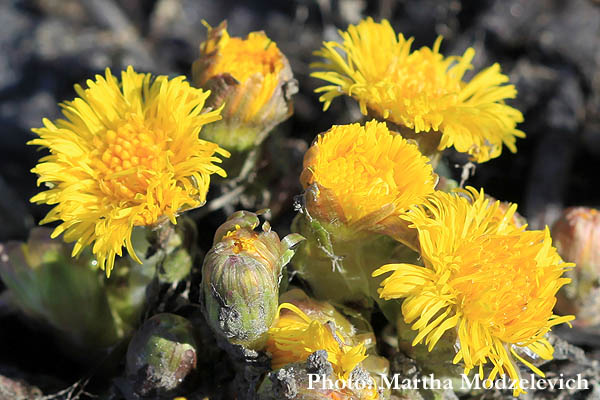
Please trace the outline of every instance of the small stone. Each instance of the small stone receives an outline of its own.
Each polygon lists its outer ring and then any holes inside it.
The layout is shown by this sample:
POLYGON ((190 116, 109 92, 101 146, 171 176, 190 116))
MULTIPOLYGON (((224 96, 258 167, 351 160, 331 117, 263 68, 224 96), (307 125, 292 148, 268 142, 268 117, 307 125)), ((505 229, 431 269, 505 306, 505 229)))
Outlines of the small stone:
POLYGON ((351 372, 349 378, 352 383, 356 386, 356 385, 361 386, 363 383, 366 387, 370 382, 371 378, 369 373, 364 368, 359 365, 358 364, 351 372))
POLYGON ((327 376, 333 373, 333 368, 332 364, 328 360, 328 354, 326 350, 319 350, 309 355, 306 364, 306 369, 308 373, 323 375, 327 376))
POLYGON ((298 393, 298 389, 293 367, 289 369, 282 369, 278 370, 275 374, 271 374, 270 378, 273 384, 273 392, 278 399, 282 396, 287 399, 291 399, 295 398, 298 393))

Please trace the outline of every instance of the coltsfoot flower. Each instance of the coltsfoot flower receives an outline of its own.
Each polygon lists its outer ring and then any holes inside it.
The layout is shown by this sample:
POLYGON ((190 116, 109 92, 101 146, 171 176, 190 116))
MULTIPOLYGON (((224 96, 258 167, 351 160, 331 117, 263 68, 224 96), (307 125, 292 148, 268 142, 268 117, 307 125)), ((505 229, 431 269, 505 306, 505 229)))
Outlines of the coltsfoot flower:
POLYGON ((38 184, 46 184, 50 189, 33 196, 32 203, 55 205, 41 223, 62 221, 52 234, 55 238, 64 232, 64 241, 75 242, 73 256, 80 254, 83 248, 91 244, 99 265, 109 276, 117 255, 121 256, 124 245, 132 258, 140 262, 131 243, 132 229, 136 226, 152 226, 168 220, 175 224, 177 213, 204 205, 211 174, 225 175, 225 171, 214 163, 222 161, 215 155, 227 157, 228 153, 216 144, 199 139, 198 134, 203 125, 220 119, 219 110, 204 112, 203 107, 209 92, 193 88, 180 76, 170 80, 165 76, 153 77, 149 74, 139 74, 130 67, 121 74, 120 82, 107 67, 105 76, 97 75, 94 81, 88 80, 86 89, 76 84, 75 89, 79 97, 61 104, 65 118, 54 121, 43 119, 44 127, 32 130, 40 136, 28 143, 48 148, 50 155, 42 158, 32 172, 39 175, 38 184))
MULTIPOLYGON (((553 314, 557 291, 570 280, 561 275, 574 264, 564 262, 553 247, 549 231, 527 231, 515 225, 512 218, 517 205, 506 210, 503 218, 498 218, 499 201, 490 205, 483 193, 469 187, 469 191, 451 194, 436 191, 424 204, 415 206, 404 216, 418 232, 420 250, 424 265, 398 264, 386 265, 375 271, 374 276, 392 272, 382 283, 379 295, 385 299, 403 299, 402 310, 405 322, 419 332, 412 345, 424 342, 431 351, 447 330, 455 330, 458 338, 458 349, 453 362, 464 361, 465 374, 477 366, 483 378, 483 365, 488 361, 494 364, 489 379, 506 374, 514 381, 520 380, 513 356, 542 376, 542 372, 517 354, 516 348, 525 348, 544 359, 552 359, 553 348, 544 335, 555 325, 570 321, 572 316, 558 316, 553 314)), ((518 384, 513 394, 523 393, 518 384)))
POLYGON ((264 32, 250 32, 246 38, 232 37, 228 34, 225 20, 216 29, 208 26, 208 38, 200 47, 200 58, 194 62, 192 69, 193 81, 199 87, 210 89, 212 94, 208 101, 209 105, 216 108, 224 105, 223 120, 202 131, 201 136, 208 140, 214 141, 230 151, 245 151, 261 143, 272 128, 289 117, 292 113, 291 97, 297 90, 291 69, 286 58, 273 41, 266 36, 264 32))
POLYGON ((407 243, 414 243, 415 234, 408 229, 408 224, 399 217, 411 206, 421 201, 434 190, 436 179, 428 158, 422 155, 417 146, 387 128, 386 123, 371 121, 362 126, 358 124, 334 126, 326 133, 319 135, 304 157, 304 168, 300 178, 305 191, 303 208, 294 221, 292 229, 308 239, 299 249, 293 264, 300 276, 309 283, 316 297, 342 303, 360 304, 368 308, 378 299, 377 290, 379 282, 370 278, 372 272, 377 266, 402 259, 408 250, 394 239, 407 243))
MULTIPOLYGON (((527 226, 527 220, 519 213, 516 210, 517 205, 513 203, 504 201, 499 201, 496 210, 495 216, 500 223, 503 220, 505 216, 509 211, 512 216, 511 223, 518 228, 527 226)), ((488 205, 496 207, 498 200, 491 196, 486 194, 486 199, 488 199, 488 205)))
POLYGON ((325 322, 318 318, 311 317, 292 303, 282 303, 279 307, 279 315, 268 332, 267 349, 272 358, 272 368, 276 369, 291 363, 306 361, 311 354, 319 350, 326 350, 328 355, 327 360, 332 364, 334 373, 340 379, 348 379, 351 373, 361 362, 367 358, 365 343, 353 344, 351 336, 345 335, 338 329, 333 319, 325 322))
POLYGON ((306 207, 310 216, 324 222, 342 224, 355 231, 369 230, 378 231, 389 229, 389 221, 419 201, 424 196, 433 192, 436 183, 436 179, 428 159, 419 152, 418 147, 388 129, 385 123, 370 121, 363 126, 356 124, 334 126, 328 131, 318 136, 304 158, 303 169, 300 179, 302 185, 306 192, 306 207))
POLYGON ((294 255, 294 246, 303 239, 299 234, 291 234, 280 240, 276 232, 272 231, 267 223, 263 223, 263 231, 259 233, 253 230, 260 224, 257 214, 244 211, 238 211, 230 216, 227 220, 216 232, 213 246, 205 258, 202 270, 202 286, 207 319, 213 330, 235 344, 239 344, 251 349, 259 350, 264 346, 266 333, 276 316, 279 296, 279 284, 283 268, 294 255))
POLYGON ((554 225, 552 230, 557 249, 564 259, 575 263, 583 268, 600 270, 600 210, 584 207, 573 207, 565 210, 559 219, 554 225))
POLYGON ((303 290, 296 288, 291 288, 280 296, 280 303, 290 303, 295 306, 309 316, 312 320, 316 320, 324 324, 335 324, 336 330, 344 337, 349 339, 353 344, 363 343, 368 350, 375 346, 376 340, 369 324, 362 318, 352 320, 361 326, 360 330, 328 301, 319 301, 307 295, 303 290))
POLYGON ((522 113, 505 104, 504 100, 516 97, 516 91, 513 85, 505 85, 509 78, 501 72, 498 63, 478 73, 468 82, 463 80, 464 73, 472 67, 471 62, 476 52, 470 47, 462 56, 444 57, 439 51, 442 37, 437 38, 432 48, 425 47, 411 52, 412 37, 406 40, 402 34, 396 34, 387 20, 377 23, 369 18, 356 25, 350 25, 346 32, 339 31, 344 43, 325 42, 324 47, 314 53, 325 60, 312 65, 317 71, 312 76, 331 83, 316 90, 324 94, 320 97, 326 110, 334 98, 344 94, 357 100, 364 115, 371 114, 412 130, 417 133, 434 131, 441 132, 439 151, 452 146, 460 152, 468 153, 475 162, 484 162, 501 154, 503 144, 512 152, 516 151, 515 142, 517 137, 525 137, 524 133, 516 128, 516 124, 523 121, 522 113))
MULTIPOLYGON (((388 390, 378 390, 382 385, 381 375, 387 375, 389 371, 389 362, 384 358, 376 355, 373 350, 376 345, 376 340, 369 324, 361 317, 354 315, 351 321, 327 301, 318 301, 308 296, 300 289, 295 288, 281 294, 279 317, 270 329, 267 349, 272 357, 272 367, 280 370, 270 373, 272 384, 284 383, 286 374, 283 370, 296 371, 295 378, 299 391, 308 380, 307 372, 335 382, 342 380, 349 386, 347 391, 337 393, 340 399, 383 399, 389 396, 388 390), (361 390, 356 387, 361 386, 366 390, 361 390)), ((302 399, 332 398, 336 398, 330 389, 317 394, 315 384, 312 388, 294 398, 302 399)), ((269 390, 277 399, 278 390, 269 390)))

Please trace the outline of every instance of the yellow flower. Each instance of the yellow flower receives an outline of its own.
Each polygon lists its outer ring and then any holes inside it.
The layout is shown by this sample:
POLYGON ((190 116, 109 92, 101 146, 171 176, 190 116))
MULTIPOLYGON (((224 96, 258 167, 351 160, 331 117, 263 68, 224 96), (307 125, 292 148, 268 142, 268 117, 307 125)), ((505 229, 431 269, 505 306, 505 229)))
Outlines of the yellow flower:
POLYGON ((266 103, 272 96, 279 82, 279 73, 284 68, 283 56, 275 42, 271 41, 263 32, 250 32, 245 40, 238 37, 230 37, 226 29, 223 29, 216 38, 211 35, 212 28, 209 27, 209 39, 201 45, 201 53, 206 54, 215 54, 216 58, 203 73, 199 83, 201 85, 212 77, 228 73, 243 86, 255 84, 255 80, 261 81, 251 105, 244 110, 244 115, 239 117, 245 120, 251 119, 266 103))
POLYGON ((138 74, 130 67, 122 73, 121 82, 107 68, 104 76, 97 75, 95 81, 87 80, 87 90, 76 84, 75 89, 79 97, 61 104, 65 118, 55 121, 43 120, 44 127, 32 130, 40 136, 28 143, 48 148, 50 155, 42 158, 32 172, 39 174, 38 185, 44 183, 50 188, 33 197, 32 203, 56 205, 40 223, 63 221, 53 232, 53 238, 63 233, 66 242, 76 241, 72 256, 77 255, 91 243, 99 265, 109 276, 117 254, 121 257, 123 245, 134 259, 139 262, 131 242, 131 234, 134 226, 152 226, 168 219, 175 224, 177 213, 204 205, 211 174, 216 173, 224 177, 226 172, 213 163, 222 161, 214 155, 229 156, 227 152, 215 144, 198 139, 198 133, 203 125, 219 119, 219 110, 203 113, 203 105, 210 92, 193 88, 180 76, 170 80, 165 75, 152 78, 150 74, 138 74))
POLYGON ((398 134, 388 130, 385 123, 370 121, 364 126, 357 124, 334 126, 327 132, 318 136, 304 158, 304 168, 300 179, 305 190, 313 185, 314 192, 306 198, 307 207, 311 215, 327 222, 338 221, 356 228, 377 226, 388 217, 396 215, 417 202, 425 195, 433 192, 436 180, 428 159, 419 152, 417 146, 408 142, 398 134))
POLYGON ((267 349, 272 358, 272 368, 276 369, 291 363, 305 361, 309 355, 319 350, 326 350, 328 354, 328 360, 332 365, 335 373, 341 379, 347 380, 352 370, 367 357, 365 345, 361 343, 354 346, 347 342, 349 338, 344 337, 340 331, 336 329, 335 323, 324 323, 317 319, 313 319, 291 303, 284 303, 279 306, 279 316, 268 332, 267 349))
POLYGON ((291 234, 281 239, 268 222, 263 223, 260 232, 255 231, 260 222, 257 214, 246 211, 236 211, 216 230, 212 247, 205 257, 202 269, 202 291, 207 322, 216 333, 230 342, 254 350, 262 350, 265 345, 267 333, 278 313, 279 297, 279 286, 282 276, 282 270, 294 255, 296 245, 304 239, 300 235, 291 234))
POLYGON ((471 47, 461 56, 444 57, 439 51, 442 37, 438 38, 431 49, 426 47, 410 52, 413 38, 405 39, 402 34, 397 35, 386 19, 379 24, 368 18, 356 26, 350 25, 347 32, 339 31, 344 43, 325 42, 324 47, 314 54, 324 58, 325 62, 313 63, 313 67, 321 70, 311 75, 331 83, 316 90, 324 93, 320 98, 326 110, 334 98, 343 94, 351 96, 359 102, 362 113, 366 115, 370 110, 377 116, 418 132, 438 131, 442 133, 438 150, 453 146, 460 152, 468 153, 474 161, 483 162, 500 155, 503 143, 514 153, 516 137, 526 136, 515 126, 524 119, 519 111, 505 104, 503 100, 515 97, 516 91, 513 85, 502 85, 508 81, 508 77, 500 72, 498 63, 478 73, 468 83, 463 80, 464 73, 470 68, 475 52, 471 47))
MULTIPOLYGON (((202 130, 201 137, 214 142, 235 153, 245 153, 259 145, 273 128, 292 114, 291 96, 297 89, 294 83, 292 71, 286 58, 272 41, 262 32, 252 32, 246 38, 230 37, 227 31, 227 25, 225 21, 215 28, 211 28, 207 23, 208 33, 207 39, 200 47, 200 56, 192 66, 193 81, 196 86, 210 89, 212 93, 207 101, 207 105, 214 108, 222 107, 222 120, 202 130)), ((230 175, 235 178, 240 171, 230 165, 230 175)), ((231 165, 241 164, 234 153, 231 165)))
MULTIPOLYGON (((573 320, 572 316, 561 317, 553 314, 557 290, 571 280, 561 277, 563 272, 574 265, 562 261, 551 241, 549 231, 526 231, 516 226, 512 220, 516 204, 505 211, 503 218, 498 218, 499 201, 490 205, 483 193, 469 187, 469 191, 451 194, 436 191, 424 204, 415 206, 404 216, 418 232, 424 266, 405 264, 388 264, 373 273, 374 277, 389 272, 394 272, 383 281, 380 296, 386 300, 403 298, 402 311, 404 318, 418 333, 412 345, 424 342, 431 351, 445 332, 452 329, 456 331, 460 346, 453 363, 463 360, 466 374, 476 366, 483 379, 483 365, 489 360, 494 366, 489 378, 493 380, 498 375, 508 374, 510 379, 519 381, 519 375, 512 356, 523 362, 535 372, 543 376, 542 372, 517 354, 516 347, 525 348, 545 359, 552 359, 554 349, 544 336, 555 325, 573 320)), ((518 395, 522 390, 518 386, 513 394, 518 395)))
MULTIPOLYGON (((231 37, 227 31, 227 24, 224 22, 214 29, 207 25, 208 31, 208 39, 200 45, 201 56, 194 64, 193 68, 194 82, 199 86, 204 86, 213 79, 230 76, 236 81, 234 86, 239 85, 232 95, 226 94, 226 113, 230 110, 235 112, 235 117, 245 121, 251 121, 272 100, 277 89, 293 77, 287 60, 273 41, 267 37, 264 32, 251 32, 245 39, 237 37, 231 37)), ((227 86, 233 83, 225 80, 223 85, 227 86)))
POLYGON ((260 257, 264 258, 266 262, 272 261, 267 259, 267 257, 262 257, 262 253, 266 251, 265 247, 259 240, 259 234, 253 231, 248 232, 247 230, 242 229, 239 225, 235 225, 235 229, 230 231, 224 236, 222 240, 230 239, 233 241, 232 250, 234 254, 238 254, 242 252, 248 252, 260 257), (261 248, 262 251, 258 251, 257 246, 261 248))

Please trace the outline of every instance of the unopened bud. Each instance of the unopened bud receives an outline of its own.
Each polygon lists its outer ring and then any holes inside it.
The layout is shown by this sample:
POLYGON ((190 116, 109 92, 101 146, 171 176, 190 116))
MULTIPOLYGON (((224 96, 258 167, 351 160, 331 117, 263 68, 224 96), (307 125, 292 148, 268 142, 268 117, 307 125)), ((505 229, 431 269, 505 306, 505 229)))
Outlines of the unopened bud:
POLYGON ((232 343, 241 345, 257 351, 264 346, 266 333, 274 319, 277 311, 279 292, 279 283, 283 267, 288 263, 294 253, 293 249, 303 238, 296 234, 289 235, 281 241, 275 232, 270 230, 268 223, 263 224, 261 233, 254 230, 259 224, 258 216, 252 212, 238 211, 232 215, 216 232, 214 243, 204 260, 202 285, 208 322, 214 330, 232 343))
POLYGON ((556 248, 565 261, 576 263, 576 267, 565 274, 573 280, 571 284, 563 287, 558 295, 557 310, 563 314, 575 314, 574 325, 583 326, 595 325, 600 323, 600 315, 598 311, 600 304, 600 212, 595 209, 583 207, 567 208, 552 228, 552 235, 556 248))
POLYGON ((196 371, 197 353, 197 344, 191 323, 183 317, 174 314, 163 313, 154 316, 145 322, 136 333, 129 344, 127 355, 126 371, 129 379, 133 384, 133 391, 140 396, 144 397, 174 394, 191 380, 192 380, 196 371))

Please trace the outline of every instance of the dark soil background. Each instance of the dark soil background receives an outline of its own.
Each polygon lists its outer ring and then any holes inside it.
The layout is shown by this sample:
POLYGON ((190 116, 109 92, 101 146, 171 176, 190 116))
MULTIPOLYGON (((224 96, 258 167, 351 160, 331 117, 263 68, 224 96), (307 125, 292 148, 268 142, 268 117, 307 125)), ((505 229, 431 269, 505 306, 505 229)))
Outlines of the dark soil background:
MULTIPOLYGON (((522 127, 528 138, 517 141, 518 153, 512 154, 505 149, 501 157, 479 166, 468 182, 501 199, 519 203, 519 210, 536 229, 554 221, 563 207, 577 205, 600 207, 600 2, 596 0, 409 0, 291 0, 285 1, 141 0, 0 0, 0 242, 26 238, 28 232, 45 214, 49 208, 33 205, 27 200, 37 192, 35 177, 29 172, 42 153, 24 143, 34 137, 29 129, 41 126, 42 117, 58 118, 58 102, 74 98, 73 84, 82 82, 109 67, 116 73, 130 64, 137 70, 170 75, 188 74, 206 32, 202 19, 214 26, 226 18, 232 36, 242 36, 253 30, 264 30, 288 57, 299 84, 294 115, 267 138, 265 156, 261 169, 267 177, 268 191, 240 206, 271 207, 274 225, 281 235, 287 234, 293 213, 293 197, 302 191, 297 181, 303 153, 317 133, 327 130, 332 124, 349 123, 361 118, 358 109, 351 100, 337 99, 325 114, 313 90, 322 83, 310 77, 309 63, 315 60, 311 53, 325 40, 336 40, 336 30, 367 16, 389 19, 396 31, 415 37, 414 48, 432 45, 437 35, 444 35, 442 50, 446 55, 462 54, 469 45, 476 49, 475 72, 498 61, 519 90, 518 98, 511 103, 526 115, 522 127)), ((0 302, 0 374, 15 369, 23 373, 48 376, 45 382, 73 382, 81 371, 76 363, 63 358, 53 342, 19 319, 6 313, 0 302)), ((219 211, 201 217, 200 245, 206 249, 217 226, 225 220, 225 212, 219 211)), ((457 154, 449 154, 449 170, 457 178, 466 160, 457 154)))

